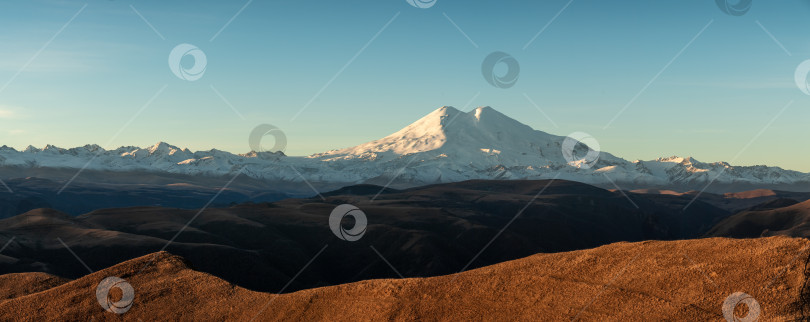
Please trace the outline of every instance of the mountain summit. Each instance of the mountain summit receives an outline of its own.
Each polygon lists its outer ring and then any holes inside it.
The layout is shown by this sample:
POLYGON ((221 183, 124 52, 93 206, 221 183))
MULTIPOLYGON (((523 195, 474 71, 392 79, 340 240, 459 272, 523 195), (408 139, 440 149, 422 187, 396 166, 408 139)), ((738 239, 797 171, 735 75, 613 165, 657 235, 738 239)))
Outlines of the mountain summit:
MULTIPOLYGON (((396 132, 383 138, 352 147, 300 157, 277 155, 271 158, 256 153, 239 155, 217 150, 191 152, 163 142, 148 148, 128 147, 106 150, 94 145, 68 149, 51 146, 41 149, 30 147, 22 151, 0 147, 0 168, 23 170, 47 168, 78 169, 86 166, 91 170, 118 172, 142 171, 160 173, 212 176, 231 176, 241 169, 246 176, 271 182, 302 184, 308 182, 324 187, 334 187, 362 183, 390 184, 399 187, 474 179, 566 179, 614 188, 618 185, 624 189, 647 188, 663 188, 677 190, 702 189, 711 182, 709 191, 724 192, 762 188, 810 191, 810 174, 764 166, 734 166, 724 162, 705 163, 689 158, 672 157, 646 161, 627 161, 604 151, 598 154, 598 160, 589 167, 571 166, 563 153, 565 137, 538 131, 487 106, 464 112, 450 106, 443 106, 396 132)), ((589 151, 587 146, 575 145, 580 156, 589 151)))
POLYGON ((460 153, 468 150, 479 151, 483 149, 505 150, 525 150, 529 140, 535 143, 543 142, 547 143, 561 138, 538 131, 503 114, 490 107, 479 107, 469 112, 463 112, 451 106, 443 106, 402 129, 386 137, 353 147, 324 153, 318 156, 361 155, 375 154, 400 155, 433 151, 460 153))

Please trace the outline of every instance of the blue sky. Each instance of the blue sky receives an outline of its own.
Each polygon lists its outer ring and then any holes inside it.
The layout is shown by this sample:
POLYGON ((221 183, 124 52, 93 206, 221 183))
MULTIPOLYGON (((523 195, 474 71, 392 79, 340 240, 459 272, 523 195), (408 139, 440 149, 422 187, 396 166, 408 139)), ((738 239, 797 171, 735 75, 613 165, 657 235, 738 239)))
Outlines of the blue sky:
POLYGON ((197 151, 215 148, 240 153, 249 151, 247 136, 256 125, 269 122, 284 130, 288 138, 287 154, 302 155, 355 145, 392 133, 442 105, 469 107, 488 105, 536 129, 563 136, 579 130, 597 137, 603 150, 630 160, 675 155, 692 156, 702 161, 733 161, 739 165, 766 164, 810 172, 810 152, 801 140, 809 135, 810 99, 793 84, 796 66, 810 58, 810 36, 804 27, 810 12, 810 1, 755 2, 743 16, 725 15, 713 1, 612 1, 581 0, 567 1, 438 1, 430 8, 418 10, 404 0, 332 1, 254 1, 245 7, 246 1, 6 1, 0 2, 0 133, 2 144, 20 148, 50 144, 68 148, 94 142, 110 148, 126 145, 148 146, 161 140, 197 151), (207 55, 206 73, 197 81, 185 81, 173 75, 168 65, 169 52, 180 43, 194 44, 207 55), (520 63, 520 78, 512 88, 495 88, 483 79, 480 62, 493 51, 507 52, 520 63), (556 14, 556 18, 531 44, 526 45, 556 14), (551 120, 536 109, 523 94, 538 104, 551 120), (233 112, 217 91, 240 113, 233 112), (75 14, 75 19, 49 42, 75 14), (152 30, 139 13, 158 31, 152 30))

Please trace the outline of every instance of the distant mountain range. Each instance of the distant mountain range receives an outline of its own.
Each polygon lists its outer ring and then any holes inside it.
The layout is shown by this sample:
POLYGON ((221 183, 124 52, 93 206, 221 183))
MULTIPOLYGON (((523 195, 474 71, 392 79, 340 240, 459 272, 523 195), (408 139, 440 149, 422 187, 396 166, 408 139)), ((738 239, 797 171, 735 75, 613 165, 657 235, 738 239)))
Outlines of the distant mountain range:
MULTIPOLYGON (((566 136, 558 136, 535 130, 489 107, 480 107, 467 113, 445 105, 408 126, 386 137, 353 147, 305 156, 287 156, 282 153, 256 152, 237 154, 216 150, 194 152, 162 142, 148 148, 129 146, 110 150, 94 145, 65 149, 50 145, 41 149, 30 146, 21 152, 6 146, 0 147, 0 172, 3 177, 45 169, 62 170, 77 170, 85 167, 91 171, 110 172, 146 172, 170 175, 221 177, 231 176, 241 169, 245 176, 267 182, 303 185, 305 180, 321 189, 332 189, 346 185, 366 183, 404 187, 478 179, 567 179, 612 188, 615 182, 621 189, 662 188, 684 191, 702 189, 710 182, 714 181, 707 191, 726 192, 765 188, 798 191, 810 191, 810 174, 766 166, 734 166, 724 162, 704 163, 689 157, 670 157, 647 161, 629 161, 601 151, 597 162, 591 168, 568 162, 562 150, 566 136)), ((590 148, 578 144, 576 153, 584 155, 590 148)), ((67 171, 62 177, 66 179, 75 172, 67 171)), ((129 184, 134 176, 128 176, 129 184)), ((115 180, 113 175, 106 180, 115 180)))

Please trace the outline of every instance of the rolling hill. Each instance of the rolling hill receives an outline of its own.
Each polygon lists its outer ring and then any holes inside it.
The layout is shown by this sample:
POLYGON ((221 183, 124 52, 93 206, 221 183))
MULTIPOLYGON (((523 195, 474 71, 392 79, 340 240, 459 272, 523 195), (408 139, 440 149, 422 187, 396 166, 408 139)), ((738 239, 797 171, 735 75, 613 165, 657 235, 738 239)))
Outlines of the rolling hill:
MULTIPOLYGON (((488 319, 557 320, 723 320, 723 302, 736 292, 748 293, 761 309, 758 316, 759 320, 801 320, 807 318, 806 255, 797 261, 795 256, 808 247, 808 240, 782 237, 737 240, 720 238, 677 241, 650 241, 634 243, 617 243, 592 249, 550 254, 540 254, 456 274, 425 278, 377 279, 279 294, 250 291, 196 270, 183 258, 164 252, 136 258, 70 281, 55 282, 30 273, 23 274, 31 283, 28 290, 16 290, 24 286, 14 285, 15 293, 0 301, 0 320, 51 320, 258 320, 265 321, 298 320, 318 321, 423 320, 479 320, 484 316, 488 319), (96 292, 99 282, 110 276, 121 277, 132 286, 134 295, 130 309, 121 315, 104 311, 97 301, 96 292), (147 269, 140 271, 146 263, 151 263, 147 269)), ((737 316, 743 316, 745 311, 738 306, 737 316)), ((110 295, 115 302, 122 295, 110 295)))

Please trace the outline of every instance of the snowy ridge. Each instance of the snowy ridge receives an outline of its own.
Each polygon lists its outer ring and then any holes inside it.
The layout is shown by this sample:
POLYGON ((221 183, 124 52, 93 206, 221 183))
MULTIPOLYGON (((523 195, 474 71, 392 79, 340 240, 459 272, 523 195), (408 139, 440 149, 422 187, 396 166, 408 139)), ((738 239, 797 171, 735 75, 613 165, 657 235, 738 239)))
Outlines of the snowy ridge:
POLYGON ((717 184, 785 185, 806 185, 810 188, 810 174, 764 166, 733 166, 724 162, 704 163, 691 158, 671 157, 648 161, 627 161, 605 152, 601 153, 598 163, 591 170, 568 166, 560 147, 565 138, 535 130, 489 107, 481 107, 469 112, 463 112, 451 107, 441 107, 410 125, 386 137, 353 147, 300 157, 285 156, 280 153, 260 153, 234 154, 216 149, 193 152, 162 142, 146 148, 128 146, 110 150, 94 145, 65 149, 49 145, 41 149, 30 146, 22 151, 0 146, 0 166, 31 168, 83 168, 105 171, 142 171, 213 176, 231 175, 240 169, 249 177, 271 181, 302 182, 302 176, 311 182, 320 183, 353 184, 366 182, 385 183, 396 177, 395 185, 403 186, 477 179, 539 179, 558 178, 602 185, 617 183, 638 186, 693 186, 707 183, 716 177, 717 184))

